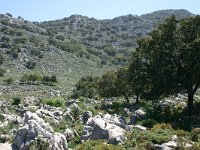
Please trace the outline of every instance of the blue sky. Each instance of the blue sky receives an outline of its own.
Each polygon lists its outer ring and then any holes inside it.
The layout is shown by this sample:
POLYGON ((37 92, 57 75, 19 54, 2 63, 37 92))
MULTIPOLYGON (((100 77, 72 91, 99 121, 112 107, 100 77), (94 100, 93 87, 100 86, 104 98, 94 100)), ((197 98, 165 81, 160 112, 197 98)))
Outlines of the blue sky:
POLYGON ((200 14, 200 0, 0 0, 0 12, 1 14, 9 12, 15 17, 21 16, 25 19, 32 21, 40 21, 60 19, 66 17, 68 17, 73 14, 78 14, 86 16, 93 17, 99 19, 108 19, 123 15, 131 14, 135 15, 139 15, 152 12, 157 10, 168 9, 186 9, 195 14, 200 14))

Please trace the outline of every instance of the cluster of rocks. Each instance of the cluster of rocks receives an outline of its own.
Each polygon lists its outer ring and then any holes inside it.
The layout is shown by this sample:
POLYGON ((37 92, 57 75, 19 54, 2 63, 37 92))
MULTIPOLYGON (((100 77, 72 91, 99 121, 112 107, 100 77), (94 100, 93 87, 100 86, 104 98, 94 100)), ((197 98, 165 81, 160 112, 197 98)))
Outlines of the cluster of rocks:
POLYGON ((146 113, 142 110, 140 109, 136 111, 135 111, 133 115, 133 116, 130 117, 130 121, 128 124, 124 118, 115 114, 114 115, 106 114, 105 115, 101 114, 92 117, 92 113, 88 111, 84 113, 83 114, 83 120, 86 124, 84 127, 82 137, 82 141, 91 140, 105 139, 106 140, 111 144, 118 144, 122 142, 125 138, 125 133, 126 131, 130 131, 133 128, 137 128, 143 130, 144 130, 148 129, 142 126, 136 125, 135 126, 135 121, 136 123, 137 119, 141 119, 144 118, 145 114, 146 113))
POLYGON ((92 140, 104 139, 108 141, 108 143, 114 144, 118 144, 122 142, 125 139, 126 123, 124 119, 118 116, 113 116, 108 114, 104 115, 105 116, 98 115, 92 118, 89 118, 87 122, 86 126, 84 126, 82 137, 82 141, 85 141, 89 139, 92 140))
MULTIPOLYGON (((24 109, 23 117, 18 115, 11 114, 5 113, 0 113, 4 120, 5 121, 0 123, 0 127, 6 127, 10 121, 11 122, 19 125, 18 129, 14 129, 7 134, 0 134, 0 141, 6 142, 0 144, 0 150, 9 150, 13 149, 20 150, 28 150, 38 140, 40 140, 47 144, 48 148, 46 149, 61 150, 68 150, 68 144, 76 135, 81 136, 81 141, 84 142, 88 140, 98 140, 102 139, 106 140, 110 144, 120 144, 127 138, 125 133, 130 131, 135 128, 142 130, 148 130, 148 128, 140 125, 136 125, 137 120, 142 120, 146 118, 146 113, 141 107, 133 112, 130 110, 128 110, 130 114, 130 118, 128 122, 121 116, 114 114, 106 114, 98 113, 98 115, 93 115, 92 111, 86 111, 80 114, 79 118, 78 123, 84 126, 83 131, 81 135, 76 133, 76 131, 73 131, 66 127, 65 131, 62 133, 55 132, 49 123, 45 122, 45 120, 51 121, 55 124, 59 125, 62 121, 68 119, 73 122, 75 119, 73 115, 73 111, 81 113, 80 107, 78 104, 78 100, 71 100, 66 103, 67 107, 66 111, 64 112, 59 108, 54 107, 42 104, 42 105, 36 107, 36 109, 34 113, 24 109), (11 144, 5 143, 12 137, 14 142, 11 144)), ((177 136, 173 136, 171 141, 159 145, 155 145, 158 150, 171 150, 177 147, 178 143, 177 136)), ((188 143, 185 140, 185 147, 191 147, 193 143, 188 143)), ((8 103, 2 102, 1 101, 1 108, 8 103)), ((32 98, 27 98, 26 101, 28 102, 32 98)))
POLYGON ((41 140, 49 143, 49 149, 60 150, 67 150, 68 148, 67 144, 67 140, 64 134, 54 132, 54 131, 51 126, 47 123, 35 113, 30 112, 26 112, 24 118, 23 117, 24 123, 23 121, 23 126, 18 129, 13 142, 13 147, 15 147, 19 149, 20 150, 27 150, 36 139, 41 139, 41 140))
MULTIPOLYGON (((161 150, 173 150, 177 148, 179 143, 178 140, 178 139, 177 135, 173 135, 171 141, 169 141, 160 145, 159 144, 155 144, 156 148, 156 149, 161 150)), ((182 138, 181 141, 182 139, 182 145, 183 145, 185 149, 191 149, 193 144, 195 143, 191 142, 190 142, 186 139, 182 138)))
POLYGON ((59 123, 62 119, 63 121, 63 116, 62 118, 63 113, 60 108, 52 107, 47 105, 43 105, 40 109, 36 110, 36 113, 39 117, 44 118, 48 118, 55 123, 59 123))

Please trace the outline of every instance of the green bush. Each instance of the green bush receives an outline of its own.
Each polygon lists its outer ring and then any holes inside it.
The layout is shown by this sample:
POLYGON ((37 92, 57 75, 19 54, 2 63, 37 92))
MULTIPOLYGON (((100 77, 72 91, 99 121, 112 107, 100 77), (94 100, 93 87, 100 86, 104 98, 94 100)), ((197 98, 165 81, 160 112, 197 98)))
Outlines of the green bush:
POLYGON ((64 39, 64 36, 60 35, 56 35, 55 38, 56 39, 63 41, 64 41, 65 37, 64 39))
POLYGON ((198 142, 200 142, 200 128, 194 128, 191 132, 191 140, 198 142))
POLYGON ((104 141, 102 140, 98 140, 92 141, 94 140, 90 140, 88 141, 87 141, 82 144, 75 149, 78 150, 122 150, 123 148, 119 145, 114 145, 108 144, 104 141))
POLYGON ((21 102, 21 98, 17 97, 13 97, 12 100, 12 105, 19 105, 21 102))
POLYGON ((6 72, 4 69, 0 68, 0 77, 3 77, 6 72))
POLYGON ((12 77, 8 77, 10 78, 7 78, 3 80, 5 84, 9 85, 14 83, 14 79, 12 77))
POLYGON ((90 98, 94 98, 98 97, 98 79, 99 79, 98 77, 86 76, 87 77, 83 77, 77 82, 76 87, 76 88, 73 92, 72 97, 74 98, 78 98, 82 96, 90 98))
POLYGON ((49 145, 50 144, 46 141, 42 139, 35 139, 30 145, 29 150, 44 150, 48 149, 49 145))
POLYGON ((170 125, 172 124, 166 123, 158 124, 160 123, 156 124, 152 129, 151 127, 151 131, 155 131, 154 132, 158 130, 163 129, 163 130, 166 129, 173 130, 172 126, 170 125))
POLYGON ((26 62, 26 65, 25 63, 26 68, 30 69, 34 69, 36 65, 36 63, 34 61, 30 60, 26 62))
POLYGON ((22 83, 31 84, 35 84, 39 82, 41 80, 41 76, 37 74, 25 74, 21 77, 20 82, 22 83))
POLYGON ((125 140, 122 144, 122 146, 126 149, 154 149, 154 144, 161 144, 170 141, 172 137, 172 135, 176 134, 178 131, 172 129, 170 124, 157 124, 155 127, 150 130, 142 131, 144 130, 134 129, 130 132, 127 133, 127 140, 125 140))
POLYGON ((59 107, 63 107, 65 104, 65 102, 63 98, 56 98, 52 99, 48 99, 43 101, 43 103, 50 106, 59 107))
POLYGON ((25 44, 27 41, 28 40, 24 37, 18 37, 13 39, 14 43, 19 44, 25 44))
POLYGON ((57 83, 58 81, 57 80, 57 76, 55 75, 50 75, 52 76, 46 75, 48 76, 43 76, 42 79, 42 83, 45 85, 53 85, 53 83, 57 83))
POLYGON ((7 134, 13 129, 18 127, 19 126, 13 123, 8 123, 8 125, 3 127, 0 127, 0 133, 3 134, 7 134))

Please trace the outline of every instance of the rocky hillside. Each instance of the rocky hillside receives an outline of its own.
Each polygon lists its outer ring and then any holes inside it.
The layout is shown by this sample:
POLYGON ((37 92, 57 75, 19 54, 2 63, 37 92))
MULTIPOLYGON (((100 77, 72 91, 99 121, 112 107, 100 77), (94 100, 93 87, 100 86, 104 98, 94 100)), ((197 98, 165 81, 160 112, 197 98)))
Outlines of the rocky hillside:
MULTIPOLYGON (((187 105, 186 101, 188 97, 184 94, 179 94, 158 100, 156 103, 151 101, 146 101, 142 99, 137 102, 131 97, 128 103, 123 97, 109 98, 105 98, 95 97, 95 99, 80 97, 72 100, 69 96, 71 91, 76 83, 81 77, 89 75, 100 75, 109 69, 115 69, 127 65, 131 56, 131 52, 137 47, 136 41, 140 38, 147 36, 150 31, 165 19, 173 14, 179 19, 191 16, 193 15, 185 10, 165 10, 139 16, 128 15, 119 17, 109 20, 99 20, 78 15, 73 15, 68 18, 52 21, 48 21, 40 23, 27 21, 20 17, 14 19, 11 14, 0 15, 0 115, 0 150, 69 150, 73 149, 78 150, 117 150, 144 149, 167 150, 184 149, 191 150, 200 148, 200 127, 199 122, 200 118, 198 115, 190 117, 186 116, 187 105)), ((195 114, 199 114, 200 99, 199 92, 196 93, 194 106, 195 114)))
POLYGON ((28 97, 22 102, 16 100, 11 101, 5 100, 0 102, 1 111, 0 112, 0 150, 28 150, 26 149, 35 150, 97 150, 118 150, 143 149, 166 150, 185 149, 190 150, 199 149, 199 128, 194 127, 199 127, 199 117, 196 118, 188 124, 189 118, 185 118, 180 114, 185 111, 187 103, 184 101, 188 98, 184 95, 179 95, 175 97, 170 97, 163 99, 156 105, 150 102, 140 102, 140 104, 130 103, 131 104, 124 103, 124 99, 104 99, 98 100, 85 98, 73 99, 63 99, 59 98, 44 100, 35 99, 28 97), (180 129, 180 127, 184 129, 193 128, 192 133, 180 129), (164 121, 172 123, 162 123, 164 121))
MULTIPOLYGON (((24 90, 23 85, 19 86, 20 80, 23 75, 32 73, 40 75, 56 75, 58 80, 58 85, 50 88, 62 90, 63 92, 70 91, 78 80, 83 76, 90 75, 98 75, 109 69, 112 69, 127 65, 131 56, 131 52, 137 45, 136 41, 149 33, 157 25, 173 14, 179 19, 191 16, 193 15, 185 10, 163 10, 140 16, 128 15, 119 17, 109 20, 96 20, 96 19, 78 15, 73 15, 69 17, 58 20, 41 22, 41 23, 27 21, 20 17, 14 19, 11 14, 0 15, 0 49, 1 53, 0 57, 1 67, 0 72, 1 76, 0 83, 3 84, 10 80, 14 81, 14 85, 8 87, 3 86, 1 90, 3 94, 8 93, 14 89, 20 93, 20 91, 24 91, 26 93, 30 91, 24 90)), ((49 89, 49 87, 33 87, 33 89, 49 89)))

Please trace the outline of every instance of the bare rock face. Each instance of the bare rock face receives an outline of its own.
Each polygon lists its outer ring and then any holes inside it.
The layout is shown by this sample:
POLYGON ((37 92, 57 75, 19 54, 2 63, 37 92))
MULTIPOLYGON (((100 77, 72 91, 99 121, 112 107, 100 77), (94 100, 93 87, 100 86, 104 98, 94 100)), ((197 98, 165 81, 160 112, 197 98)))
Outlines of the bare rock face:
POLYGON ((51 126, 47 123, 45 123, 43 119, 39 117, 36 113, 26 112, 25 116, 24 117, 24 125, 20 128, 18 130, 14 139, 13 144, 16 147, 20 150, 28 150, 32 142, 34 142, 35 139, 41 139, 49 143, 49 148, 46 149, 61 150, 67 150, 67 142, 66 137, 62 134, 58 133, 54 133, 54 132, 51 126))
POLYGON ((106 116, 102 117, 99 115, 98 115, 93 118, 90 118, 88 121, 86 126, 84 127, 82 137, 82 141, 91 140, 105 139, 111 144, 117 144, 121 143, 124 139, 125 138, 124 135, 125 130, 119 126, 117 124, 119 120, 115 120, 115 121, 111 119, 113 117, 109 115, 104 115, 106 116))

